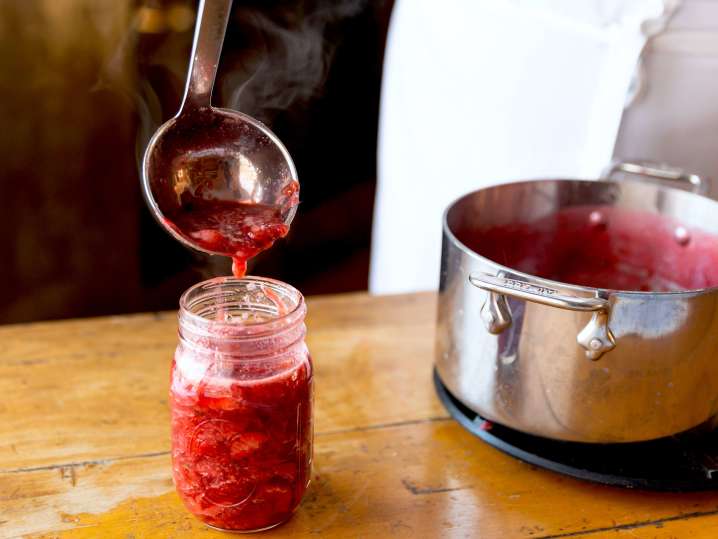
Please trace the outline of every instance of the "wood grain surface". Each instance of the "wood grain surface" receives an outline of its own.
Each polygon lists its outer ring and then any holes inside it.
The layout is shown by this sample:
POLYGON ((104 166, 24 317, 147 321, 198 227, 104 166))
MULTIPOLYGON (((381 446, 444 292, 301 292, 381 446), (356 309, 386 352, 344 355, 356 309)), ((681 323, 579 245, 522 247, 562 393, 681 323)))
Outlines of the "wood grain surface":
MULTIPOLYGON (((429 294, 380 297, 358 294, 311 299, 309 303, 308 341, 316 366, 316 438, 313 480, 305 500, 291 521, 265 535, 280 537, 333 537, 628 538, 718 538, 718 493, 666 494, 598 486, 540 470, 499 453, 460 428, 447 414, 434 395, 431 379, 435 298, 429 294)), ((175 538, 227 536, 207 528, 185 511, 173 489, 170 471, 167 396, 169 362, 176 342, 176 320, 173 313, 152 314, 0 327, 0 537, 85 538, 175 538)))

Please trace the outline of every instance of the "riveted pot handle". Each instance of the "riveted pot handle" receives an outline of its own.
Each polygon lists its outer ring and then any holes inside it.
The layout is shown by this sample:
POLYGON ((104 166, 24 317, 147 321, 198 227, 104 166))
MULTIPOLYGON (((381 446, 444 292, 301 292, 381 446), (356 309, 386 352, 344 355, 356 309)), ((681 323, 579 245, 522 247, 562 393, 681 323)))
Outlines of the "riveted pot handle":
POLYGON ((611 178, 617 173, 624 173, 642 177, 648 180, 660 180, 674 184, 680 188, 684 188, 688 187, 691 191, 697 194, 706 194, 709 186, 709 182, 707 178, 668 165, 645 162, 630 162, 617 160, 611 163, 603 172, 603 177, 607 178, 611 178))
POLYGON ((608 301, 602 298, 587 298, 565 295, 555 289, 542 285, 532 283, 528 281, 509 278, 500 275, 494 276, 483 273, 470 274, 469 280, 474 286, 488 291, 511 296, 533 302, 568 310, 589 312, 600 311, 607 312, 609 307, 608 301))
POLYGON ((596 360, 615 347, 615 340, 608 326, 610 305, 607 299, 596 296, 588 298, 564 294, 544 284, 537 280, 533 282, 525 279, 509 278, 500 274, 495 276, 484 273, 474 273, 469 276, 469 280, 472 285, 489 292, 489 297, 482 307, 481 315, 489 332, 497 335, 512 324, 510 308, 506 300, 507 296, 565 310, 594 313, 590 321, 577 336, 577 342, 584 348, 589 359, 596 360))

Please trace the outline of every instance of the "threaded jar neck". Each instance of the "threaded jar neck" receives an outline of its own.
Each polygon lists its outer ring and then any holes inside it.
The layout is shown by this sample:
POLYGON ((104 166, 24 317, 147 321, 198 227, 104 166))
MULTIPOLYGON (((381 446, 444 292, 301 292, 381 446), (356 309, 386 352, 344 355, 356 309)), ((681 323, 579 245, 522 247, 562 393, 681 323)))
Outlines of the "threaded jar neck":
POLYGON ((303 296, 297 289, 283 282, 266 278, 249 276, 239 279, 232 277, 219 277, 195 284, 180 297, 179 323, 179 338, 184 345, 200 353, 211 353, 241 359, 259 358, 279 354, 304 338, 306 330, 304 323, 306 308, 303 296))

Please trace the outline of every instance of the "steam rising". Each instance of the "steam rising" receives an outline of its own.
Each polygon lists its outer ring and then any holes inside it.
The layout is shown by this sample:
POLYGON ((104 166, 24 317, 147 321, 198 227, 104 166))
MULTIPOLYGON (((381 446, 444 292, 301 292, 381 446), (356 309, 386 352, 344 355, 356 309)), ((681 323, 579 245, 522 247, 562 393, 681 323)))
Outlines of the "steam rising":
POLYGON ((272 18, 254 8, 240 8, 235 13, 235 17, 230 23, 227 33, 241 32, 247 42, 242 44, 245 48, 241 61, 241 68, 228 72, 222 83, 223 93, 226 97, 224 106, 245 112, 267 122, 275 112, 288 109, 297 102, 306 102, 322 89, 338 40, 330 36, 333 24, 360 12, 367 0, 323 0, 316 3, 313 10, 301 13, 279 12, 272 18))
MULTIPOLYGON (((220 76, 215 87, 214 105, 240 110, 269 124, 276 113, 307 101, 321 92, 336 48, 341 37, 337 23, 356 15, 366 6, 368 0, 307 0, 297 2, 290 6, 275 7, 259 2, 262 8, 250 7, 237 1, 228 28, 220 66, 220 76)), ((189 57, 177 53, 177 46, 167 47, 171 40, 186 39, 188 54, 195 14, 196 2, 172 3, 167 9, 154 5, 140 5, 124 22, 125 30, 111 52, 106 53, 98 82, 92 90, 111 89, 134 103, 139 122, 136 150, 137 165, 139 170, 144 149, 154 131, 176 112, 179 102, 162 102, 151 84, 136 73, 138 44, 145 36, 154 35, 164 43, 149 56, 144 55, 138 60, 145 68, 158 67, 171 76, 178 98, 183 91, 189 57)))

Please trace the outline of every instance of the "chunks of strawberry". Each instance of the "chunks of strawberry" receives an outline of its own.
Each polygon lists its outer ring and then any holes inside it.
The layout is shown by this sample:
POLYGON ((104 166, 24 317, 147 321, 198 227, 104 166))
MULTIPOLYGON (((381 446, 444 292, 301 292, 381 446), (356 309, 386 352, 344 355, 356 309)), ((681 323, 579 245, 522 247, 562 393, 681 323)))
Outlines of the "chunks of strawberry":
POLYGON ((231 457, 236 460, 246 458, 253 454, 263 446, 268 439, 268 436, 264 434, 256 432, 245 432, 232 439, 230 450, 231 457))

